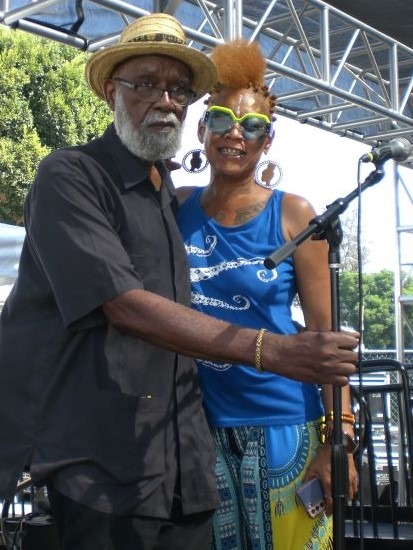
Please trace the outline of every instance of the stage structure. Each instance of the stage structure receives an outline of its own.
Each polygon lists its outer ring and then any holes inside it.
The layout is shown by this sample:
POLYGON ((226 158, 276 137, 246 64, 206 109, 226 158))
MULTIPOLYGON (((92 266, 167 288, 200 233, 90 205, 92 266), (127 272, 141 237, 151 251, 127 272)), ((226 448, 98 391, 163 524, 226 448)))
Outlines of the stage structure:
MULTIPOLYGON (((366 144, 373 147, 403 136, 412 141, 413 125, 413 4, 410 0, 364 0, 360 3, 341 0, 225 0, 217 1, 191 0, 0 0, 0 23, 54 40, 91 53, 115 42, 125 26, 134 19, 152 12, 161 11, 174 15, 181 21, 193 47, 208 53, 217 43, 239 36, 259 41, 266 57, 268 67, 267 84, 278 97, 278 114, 366 144)), ((413 296, 401 296, 401 275, 413 267, 413 261, 402 258, 400 253, 395 287, 398 359, 404 361, 403 327, 413 330, 407 321, 406 309, 413 307, 413 296)), ((394 179, 397 211, 401 200, 408 201, 411 207, 409 219, 413 219, 412 183, 402 181, 396 166, 394 179)), ((398 213, 397 239, 399 244, 413 233, 413 225, 400 219, 398 213)), ((403 165, 413 169, 413 158, 408 158, 403 165)))

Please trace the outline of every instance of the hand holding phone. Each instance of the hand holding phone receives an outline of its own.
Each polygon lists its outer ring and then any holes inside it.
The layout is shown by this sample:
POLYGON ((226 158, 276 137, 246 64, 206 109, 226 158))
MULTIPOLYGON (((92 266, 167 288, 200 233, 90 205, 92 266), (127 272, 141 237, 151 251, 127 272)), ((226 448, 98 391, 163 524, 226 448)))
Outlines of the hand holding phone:
POLYGON ((319 478, 312 478, 301 485, 301 486, 297 491, 297 495, 302 503, 308 514, 311 518, 315 518, 321 513, 325 511, 326 505, 323 488, 319 478))

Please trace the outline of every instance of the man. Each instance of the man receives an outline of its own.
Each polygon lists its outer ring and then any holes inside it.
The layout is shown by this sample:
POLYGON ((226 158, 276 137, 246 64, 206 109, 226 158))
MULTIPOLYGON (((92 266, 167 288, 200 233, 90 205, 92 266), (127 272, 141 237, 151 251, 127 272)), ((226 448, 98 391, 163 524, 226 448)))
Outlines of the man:
POLYGON ((170 178, 161 159, 169 159, 179 146, 181 129, 189 104, 205 94, 216 80, 215 67, 208 57, 185 46, 185 35, 177 20, 162 13, 140 18, 125 29, 118 44, 91 55, 85 71, 90 88, 114 110, 114 122, 102 137, 86 145, 56 151, 43 160, 26 201, 25 218, 27 235, 22 253, 18 280, 2 312, 0 336, 0 497, 12 495, 20 471, 28 465, 35 484, 48 484, 50 501, 59 528, 62 550, 209 549, 211 514, 218 502, 214 480, 215 455, 203 411, 195 366, 191 357, 239 362, 303 380, 345 385, 354 368, 356 339, 348 334, 312 333, 286 337, 231 325, 191 310, 186 255, 174 218, 176 204, 170 178))

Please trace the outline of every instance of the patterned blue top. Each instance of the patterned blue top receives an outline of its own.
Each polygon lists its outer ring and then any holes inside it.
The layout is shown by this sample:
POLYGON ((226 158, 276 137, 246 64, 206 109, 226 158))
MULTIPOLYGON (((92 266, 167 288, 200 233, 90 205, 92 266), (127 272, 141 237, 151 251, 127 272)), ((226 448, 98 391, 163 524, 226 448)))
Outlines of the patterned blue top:
MULTIPOLYGON (((179 222, 188 256, 192 289, 192 306, 200 311, 229 322, 258 329, 265 328, 278 334, 289 334, 297 332, 291 317, 291 303, 297 292, 291 255, 273 270, 266 269, 263 264, 265 257, 285 243, 281 226, 281 206, 284 193, 276 190, 261 213, 241 226, 225 227, 206 215, 200 205, 201 188, 196 188, 179 210, 179 222)), ((251 425, 291 425, 316 419, 323 414, 318 386, 294 381, 271 373, 260 373, 251 367, 207 361, 198 361, 201 384, 204 394, 204 403, 211 426, 224 427, 251 425)))

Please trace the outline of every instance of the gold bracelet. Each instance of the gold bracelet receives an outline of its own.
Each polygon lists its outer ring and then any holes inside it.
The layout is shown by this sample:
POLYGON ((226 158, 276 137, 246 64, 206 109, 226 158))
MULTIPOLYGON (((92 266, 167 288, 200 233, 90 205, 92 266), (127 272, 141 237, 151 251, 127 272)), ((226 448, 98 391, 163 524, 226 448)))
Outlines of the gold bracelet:
MULTIPOLYGON (((354 414, 350 413, 343 412, 341 415, 341 422, 347 424, 354 425, 355 423, 355 418, 354 414)), ((325 416, 325 421, 334 421, 334 414, 332 410, 330 413, 325 416)))
POLYGON ((259 372, 263 372, 263 369, 261 363, 261 357, 264 333, 267 332, 267 329, 262 328, 258 331, 256 339, 255 356, 255 367, 259 372))

